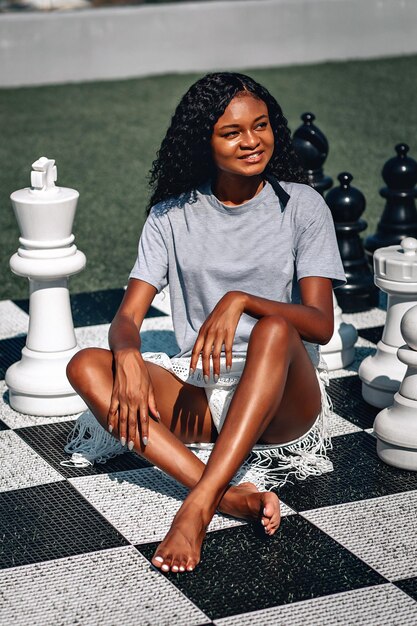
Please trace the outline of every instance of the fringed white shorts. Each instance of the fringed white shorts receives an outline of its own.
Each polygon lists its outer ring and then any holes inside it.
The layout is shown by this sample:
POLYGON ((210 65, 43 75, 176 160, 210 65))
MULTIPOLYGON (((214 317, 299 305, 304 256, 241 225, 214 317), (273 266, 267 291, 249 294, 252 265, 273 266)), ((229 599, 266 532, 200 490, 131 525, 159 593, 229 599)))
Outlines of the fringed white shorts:
MULTIPOLYGON (((281 487, 292 477, 301 480, 313 475, 317 476, 333 470, 333 466, 326 453, 331 447, 331 440, 327 433, 327 423, 331 408, 330 400, 326 392, 327 372, 320 364, 316 369, 321 395, 321 411, 312 427, 303 435, 297 439, 280 445, 255 445, 251 454, 238 471, 233 480, 233 484, 250 481, 263 491, 281 487)), ((231 372, 226 372, 225 358, 221 359, 220 375, 217 384, 211 378, 207 384, 204 380, 200 362, 193 377, 189 376, 190 357, 170 358, 166 353, 154 353, 148 352, 142 354, 145 361, 152 362, 172 372, 181 380, 198 387, 204 388, 213 421, 218 432, 221 430, 233 396, 241 377, 245 363, 245 357, 233 357, 231 372)), ((65 448, 66 452, 72 454, 72 459, 60 462, 65 465, 84 467, 95 462, 105 463, 108 459, 126 451, 127 447, 123 446, 104 429, 98 423, 92 415, 86 412, 77 421, 65 448)), ((187 445, 206 463, 214 443, 195 443, 187 445)))

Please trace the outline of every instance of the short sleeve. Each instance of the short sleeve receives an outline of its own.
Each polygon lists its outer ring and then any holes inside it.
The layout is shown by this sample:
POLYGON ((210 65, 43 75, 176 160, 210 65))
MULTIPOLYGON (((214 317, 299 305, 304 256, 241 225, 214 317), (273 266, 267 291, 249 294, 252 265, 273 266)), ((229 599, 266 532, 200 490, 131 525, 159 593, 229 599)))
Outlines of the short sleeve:
POLYGON ((318 193, 314 191, 314 202, 310 193, 308 205, 305 202, 298 215, 295 242, 295 262, 298 281, 303 277, 316 276, 330 278, 333 282, 333 287, 337 287, 347 283, 338 247, 333 220, 330 210, 323 199, 318 193))
POLYGON ((143 227, 138 246, 138 255, 129 277, 142 280, 149 283, 155 287, 159 293, 168 283, 168 251, 161 224, 159 218, 151 211, 143 227))

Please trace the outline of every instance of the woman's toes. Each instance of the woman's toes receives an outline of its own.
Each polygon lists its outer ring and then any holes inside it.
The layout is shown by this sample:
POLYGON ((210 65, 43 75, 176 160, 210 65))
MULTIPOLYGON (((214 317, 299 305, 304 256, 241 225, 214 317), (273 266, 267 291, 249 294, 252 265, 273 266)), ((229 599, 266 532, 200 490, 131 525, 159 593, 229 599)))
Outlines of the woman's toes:
POLYGON ((162 564, 164 561, 164 557, 160 556, 162 555, 157 555, 152 558, 152 564, 158 568, 161 568, 162 564))
POLYGON ((171 567, 172 560, 172 556, 171 555, 169 556, 164 557, 164 560, 161 566, 161 570, 165 572, 169 571, 171 567))
POLYGON ((171 567, 171 571, 174 572, 178 572, 179 570, 179 559, 174 559, 172 562, 171 567))
POLYGON ((187 571, 193 571, 198 563, 198 561, 194 559, 190 559, 188 562, 186 567, 187 571))

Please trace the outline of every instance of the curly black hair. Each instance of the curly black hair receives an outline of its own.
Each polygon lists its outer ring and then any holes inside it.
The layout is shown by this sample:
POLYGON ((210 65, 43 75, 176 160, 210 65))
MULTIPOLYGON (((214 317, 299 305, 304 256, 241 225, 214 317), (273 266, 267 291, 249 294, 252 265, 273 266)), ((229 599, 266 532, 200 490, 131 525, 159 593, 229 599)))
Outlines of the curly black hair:
POLYGON ((267 89, 248 76, 239 73, 220 72, 208 74, 193 84, 182 98, 176 109, 165 137, 150 170, 149 181, 152 191, 148 209, 162 200, 188 193, 214 177, 215 167, 211 151, 211 139, 214 126, 232 99, 239 93, 247 92, 266 103, 275 140, 275 147, 273 155, 264 172, 265 179, 271 174, 284 181, 307 183, 307 177, 300 165, 292 144, 288 123, 279 104, 267 89))

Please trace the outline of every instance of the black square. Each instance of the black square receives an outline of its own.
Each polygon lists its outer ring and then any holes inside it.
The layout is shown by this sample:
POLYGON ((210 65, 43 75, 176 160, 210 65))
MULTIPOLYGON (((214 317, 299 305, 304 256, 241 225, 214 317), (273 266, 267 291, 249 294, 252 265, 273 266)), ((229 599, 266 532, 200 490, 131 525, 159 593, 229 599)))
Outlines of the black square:
MULTIPOLYGON (((386 582, 384 578, 342 546, 309 522, 296 514, 283 518, 279 531, 273 536, 268 538, 258 526, 250 525, 209 533, 203 545, 201 562, 194 572, 179 574, 170 573, 166 576, 195 604, 212 619, 253 611, 386 582)), ((137 547, 150 560, 158 543, 137 547)))
POLYGON ((21 352, 26 343, 26 335, 17 335, 17 336, 10 338, 0 340, 0 379, 3 380, 7 370, 11 365, 21 359, 21 352))
POLYGON ((0 529, 2 540, 0 551, 0 568, 12 567, 110 548, 128 545, 127 541, 66 481, 0 493, 0 529))
POLYGON ((317 477, 310 477, 305 480, 296 480, 286 484, 278 490, 278 495, 288 505, 295 510, 302 511, 360 500, 409 491, 417 489, 417 472, 397 469, 382 462, 376 454, 376 439, 364 431, 333 438, 333 449, 327 454, 334 464, 334 471, 317 477))
POLYGON ((364 328, 357 331, 359 336, 368 340, 375 344, 377 344, 381 339, 383 334, 384 326, 375 326, 377 327, 364 328))
POLYGON ((0 421, 0 431, 7 430, 10 428, 1 420, 0 421))
POLYGON ((362 384, 358 375, 331 379, 327 390, 333 403, 333 409, 335 413, 353 423, 363 429, 372 428, 376 416, 381 409, 372 406, 365 402, 362 396, 362 384))
POLYGON ((406 579, 394 582, 394 584, 405 592, 415 600, 417 601, 417 576, 412 578, 406 579))
POLYGON ((85 468, 77 468, 64 466, 60 465, 60 461, 69 459, 70 457, 64 450, 68 436, 74 426, 74 421, 20 428, 15 430, 24 441, 28 444, 42 457, 63 476, 70 478, 98 474, 105 474, 113 472, 141 469, 152 465, 135 453, 129 451, 124 454, 109 460, 105 463, 96 463, 92 466, 85 468))

